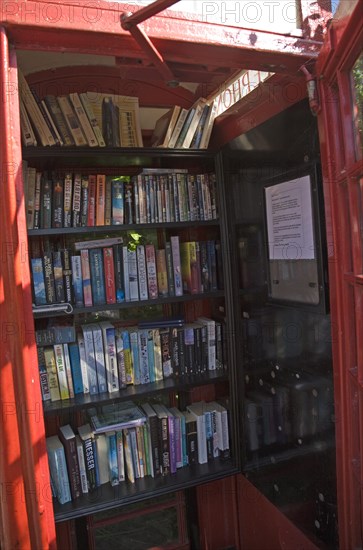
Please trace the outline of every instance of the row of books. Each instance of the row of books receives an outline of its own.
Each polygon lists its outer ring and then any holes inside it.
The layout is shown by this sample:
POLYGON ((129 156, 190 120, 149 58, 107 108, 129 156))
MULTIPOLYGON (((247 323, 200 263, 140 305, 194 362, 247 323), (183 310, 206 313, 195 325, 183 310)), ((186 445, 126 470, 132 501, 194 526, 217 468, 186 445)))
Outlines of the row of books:
POLYGON ((38 171, 25 162, 23 168, 27 225, 27 229, 41 229, 71 227, 86 227, 131 224, 137 224, 207 220, 217 219, 216 194, 216 179, 214 173, 191 174, 167 170, 163 173, 154 173, 152 168, 137 176, 107 176, 103 174, 82 175, 81 173, 51 173, 38 171))
POLYGON ((176 106, 160 117, 156 123, 151 140, 151 147, 181 148, 206 149, 209 143, 218 107, 217 100, 208 101, 204 98, 200 98, 194 103, 190 109, 181 108, 180 106, 176 106))
POLYGON ((159 326, 118 326, 107 321, 81 325, 77 330, 73 327, 63 327, 62 331, 57 330, 58 338, 53 340, 54 332, 50 329, 37 330, 39 375, 43 401, 57 401, 72 398, 78 394, 88 394, 93 395, 106 392, 112 393, 129 385, 147 384, 172 377, 177 378, 225 369, 224 344, 225 330, 222 322, 206 317, 198 317, 194 323, 180 323, 176 325, 165 323, 159 326))
POLYGON ((106 426, 104 430, 95 430, 93 420, 100 421, 97 413, 86 423, 74 430, 69 424, 60 427, 57 434, 46 438, 48 459, 53 496, 62 504, 78 499, 82 495, 94 492, 104 484, 119 485, 127 480, 132 483, 146 476, 156 477, 174 475, 180 468, 191 467, 195 464, 204 464, 219 458, 227 458, 230 453, 228 418, 228 410, 221 404, 216 401, 192 403, 184 412, 175 407, 168 407, 159 403, 155 404, 145 403, 139 407, 130 402, 113 406, 101 415, 101 420, 106 416, 118 419, 112 427, 106 426))
POLYGON ((47 146, 78 146, 101 147, 109 146, 118 147, 143 147, 140 122, 138 97, 133 97, 94 93, 71 93, 56 97, 52 95, 47 95, 43 98, 39 98, 35 90, 30 88, 20 69, 18 73, 20 97, 20 116, 22 141, 25 146, 34 146, 38 145, 47 146))
POLYGON ((223 287, 222 262, 220 256, 220 242, 215 240, 179 242, 179 236, 172 236, 165 244, 165 248, 156 249, 153 244, 140 244, 132 248, 123 244, 123 237, 116 237, 74 242, 74 250, 68 248, 53 250, 47 247, 42 250, 34 243, 33 252, 37 256, 30 259, 32 276, 33 296, 35 306, 42 306, 50 304, 69 303, 79 307, 88 307, 152 299, 160 297, 181 296, 185 293, 196 294, 215 291, 223 287))

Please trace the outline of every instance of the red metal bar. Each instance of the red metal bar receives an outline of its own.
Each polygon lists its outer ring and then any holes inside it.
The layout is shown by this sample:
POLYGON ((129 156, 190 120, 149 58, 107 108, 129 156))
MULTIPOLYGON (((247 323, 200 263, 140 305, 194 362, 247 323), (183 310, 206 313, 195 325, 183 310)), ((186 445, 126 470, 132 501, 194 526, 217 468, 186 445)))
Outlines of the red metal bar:
POLYGON ((180 0, 157 0, 149 5, 142 8, 134 13, 126 16, 123 21, 123 28, 126 30, 130 30, 131 27, 137 25, 147 19, 157 14, 178 2, 180 0))
POLYGON ((7 331, 2 341, 1 395, 3 407, 7 407, 8 414, 1 419, 2 428, 1 433, 2 464, 1 471, 2 480, 9 493, 1 501, 3 538, 5 548, 55 548, 55 534, 43 422, 33 318, 32 314, 30 276, 27 252, 27 238, 22 177, 19 112, 17 88, 17 73, 15 51, 8 55, 8 43, 5 30, 0 28, 1 76, 2 93, 1 110, 1 159, 2 179, 0 226, 2 258, 2 329, 7 331))
POLYGON ((131 26, 129 29, 130 34, 134 37, 135 40, 142 49, 146 53, 150 60, 155 66, 165 80, 171 83, 175 82, 176 86, 178 84, 175 80, 173 73, 171 71, 161 55, 148 37, 143 30, 136 26, 131 26))

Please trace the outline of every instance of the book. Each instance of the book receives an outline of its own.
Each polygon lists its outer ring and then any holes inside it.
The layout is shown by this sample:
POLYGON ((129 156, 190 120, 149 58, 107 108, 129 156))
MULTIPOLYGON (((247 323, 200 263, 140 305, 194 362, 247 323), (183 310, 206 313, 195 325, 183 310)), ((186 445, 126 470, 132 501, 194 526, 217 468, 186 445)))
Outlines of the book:
POLYGON ((104 275, 105 279, 105 288, 106 304, 116 304, 116 296, 115 277, 114 264, 113 247, 104 247, 103 250, 104 275))
POLYGON ((119 483, 125 480, 125 468, 124 445, 124 441, 123 434, 122 430, 120 430, 116 432, 116 441, 117 459, 118 475, 118 479, 119 483))
POLYGON ((80 355, 78 345, 75 341, 74 343, 68 344, 68 348, 72 377, 74 391, 75 395, 82 393, 84 392, 83 385, 82 374, 80 360, 80 355))
POLYGON ((161 352, 162 366, 163 378, 167 378, 173 375, 172 363, 171 358, 171 342, 170 331, 169 327, 164 329, 160 329, 159 334, 160 334, 161 352))
POLYGON ((106 176, 103 174, 97 174, 96 179, 96 189, 95 210, 96 214, 95 223, 96 226, 101 226, 105 225, 105 210, 106 188, 106 176))
POLYGON ((102 433, 98 434, 96 433, 94 436, 96 461, 97 467, 98 481, 97 485, 99 486, 109 482, 109 459, 108 450, 107 439, 106 435, 102 433))
POLYGON ((145 246, 143 245, 137 245, 136 251, 137 263, 138 282, 139 292, 139 300, 146 300, 149 298, 148 293, 148 279, 146 267, 146 263, 145 246))
POLYGON ((87 221, 86 225, 91 227, 96 225, 96 175, 90 174, 88 180, 88 204, 87 221))
POLYGON ((74 242, 73 246, 76 251, 79 251, 83 249, 90 249, 103 247, 107 247, 123 243, 123 237, 106 237, 106 238, 81 241, 74 242))
POLYGON ((60 504, 64 504, 72 500, 65 456, 64 448, 57 434, 46 438, 46 444, 48 459, 51 480, 54 491, 58 501, 60 504))
POLYGON ((78 460, 75 434, 71 426, 69 424, 59 427, 59 438, 63 445, 64 449, 70 485, 72 500, 79 498, 81 494, 81 481, 78 460))
POLYGON ((90 101, 87 93, 79 93, 81 101, 90 123, 98 143, 98 146, 105 147, 106 145, 101 129, 98 123, 94 113, 91 101, 90 101))
POLYGON ((83 445, 84 454, 86 471, 88 486, 88 490, 91 492, 96 489, 96 475, 95 466, 94 447, 93 443, 94 437, 93 431, 89 423, 87 423, 82 425, 77 428, 78 433, 83 445))
POLYGON ((57 99, 60 108, 62 112, 67 125, 69 131, 73 138, 75 146, 83 146, 88 145, 76 114, 68 97, 64 95, 62 96, 58 96, 57 99))
POLYGON ((41 200, 40 209, 40 228, 44 229, 48 229, 52 227, 52 194, 53 186, 51 178, 45 173, 43 180, 41 188, 41 195, 40 202, 41 200))
POLYGON ((170 239, 171 244, 173 265, 174 277, 175 292, 175 296, 183 296, 183 291, 181 270, 180 249, 179 236, 171 236, 170 239))
POLYGON ((169 292, 168 283, 167 273, 166 256, 165 249, 156 249, 156 258, 157 280, 158 291, 160 297, 164 297, 168 296, 169 292))
POLYGON ((125 388, 127 384, 126 373, 126 360, 125 355, 127 346, 124 347, 124 342, 123 331, 119 328, 115 328, 115 336, 116 350, 117 362, 119 385, 120 388, 125 388))
POLYGON ((181 107, 177 105, 165 112, 156 122, 150 142, 151 147, 167 147, 180 112, 181 107))
POLYGON ((41 199, 41 193, 42 173, 38 171, 37 170, 35 179, 34 202, 34 212, 33 225, 33 229, 39 229, 40 227, 40 221, 41 199))
POLYGON ((197 420, 194 414, 188 411, 183 411, 183 415, 185 418, 186 442, 186 446, 187 460, 189 466, 198 463, 198 443, 197 424, 197 420))
POLYGON ((114 326, 110 323, 106 321, 99 323, 102 333, 106 374, 107 384, 107 391, 111 393, 119 390, 119 379, 117 359, 116 334, 114 326))
POLYGON ((158 287, 157 275, 156 260, 155 249, 154 245, 150 244, 146 244, 145 247, 146 267, 147 277, 147 284, 149 299, 155 299, 159 296, 158 287))
POLYGON ((129 301, 139 301, 139 291, 138 276, 137 255, 136 250, 131 249, 127 249, 127 255, 128 275, 129 297, 129 301))
POLYGON ((62 141, 65 146, 69 146, 74 145, 74 140, 72 135, 68 128, 67 124, 56 97, 53 95, 45 95, 44 101, 52 118, 56 125, 59 133, 61 137, 62 141))
POLYGON ((189 148, 190 146, 198 125, 203 113, 204 107, 207 101, 203 98, 200 98, 196 103, 193 116, 190 122, 188 127, 184 138, 180 146, 182 148, 189 148))
POLYGON ((196 109, 196 105, 194 104, 188 111, 185 120, 178 137, 175 144, 174 148, 181 148, 183 144, 189 128, 195 115, 196 109))
POLYGON ((145 328, 145 330, 138 330, 137 335, 138 333, 139 359, 140 381, 141 384, 146 384, 150 382, 149 364, 148 341, 148 332, 145 328))
POLYGON ((64 356, 63 345, 61 344, 57 344, 53 346, 54 350, 54 353, 58 378, 60 395, 61 399, 69 399, 70 396, 69 391, 67 377, 65 362, 64 356))
POLYGON ((115 288, 116 302, 121 303, 125 301, 125 286, 124 273, 123 256, 123 252, 122 245, 118 244, 113 245, 114 268, 115 284, 115 288))
POLYGON ((19 105, 20 109, 20 118, 22 142, 24 146, 36 146, 37 142, 36 137, 31 124, 27 111, 24 104, 22 100, 21 100, 19 105))
POLYGON ((47 124, 50 131, 54 139, 56 145, 58 145, 62 146, 64 143, 62 137, 52 116, 44 99, 40 101, 38 100, 38 104, 47 124))
POLYGON ((80 251, 81 263, 82 278, 83 296, 84 306, 89 307, 93 305, 92 293, 91 278, 90 266, 89 253, 89 249, 83 249, 80 251))
POLYGON ((205 103, 204 108, 203 106, 203 111, 196 129, 191 143, 190 146, 191 149, 198 149, 200 146, 202 136, 206 122, 207 118, 212 107, 210 103, 205 103))
POLYGON ((188 109, 186 109, 182 108, 177 119, 177 121, 175 125, 169 141, 167 145, 167 147, 171 148, 175 148, 180 133, 182 129, 188 114, 188 109))
POLYGON ((45 288, 45 284, 43 264, 42 258, 31 258, 30 263, 31 263, 32 279, 33 294, 35 305, 39 306, 47 304, 47 300, 45 288))
POLYGON ((91 248, 89 251, 89 256, 91 276, 91 282, 93 301, 94 305, 103 305, 106 303, 105 286, 105 282, 103 262, 103 254, 101 248, 91 248))
POLYGON ((65 368, 69 393, 69 397, 72 398, 75 396, 74 389, 72 373, 70 358, 69 352, 69 348, 67 343, 63 344, 63 349, 65 368))
POLYGON ((109 479, 111 486, 119 485, 118 461, 117 447, 116 436, 116 432, 109 432, 106 434, 108 454, 108 459, 109 479))
POLYGON ((44 357, 45 365, 48 381, 49 390, 51 401, 57 401, 61 399, 60 392, 58 377, 57 372, 57 368, 54 351, 53 347, 44 347, 44 357))
POLYGON ((77 255, 72 255, 71 258, 72 285, 74 295, 74 299, 76 307, 83 307, 84 304, 83 291, 82 268, 81 263, 81 257, 77 255))
POLYGON ((64 182, 61 175, 55 174, 53 178, 52 199, 52 228, 63 228, 64 204, 64 182))
POLYGON ((48 377, 44 352, 44 348, 40 346, 37 346, 38 367, 39 373, 39 377, 41 390, 42 400, 45 401, 51 400, 51 396, 49 386, 48 377))
POLYGON ((138 336, 138 331, 137 327, 130 327, 129 330, 130 345, 132 362, 132 381, 134 385, 138 385, 141 383, 140 374, 140 360, 139 356, 140 354, 138 336))
MULTIPOLYGON (((82 190, 85 186, 85 182, 82 178, 81 174, 77 173, 74 176, 73 186, 72 207, 71 219, 70 222, 73 227, 78 227, 82 226, 82 219, 85 220, 85 212, 82 212, 81 209, 82 201, 87 200, 87 197, 84 196, 84 191, 82 194, 82 190)), ((88 187, 88 179, 87 182, 88 187)))
POLYGON ((207 149, 209 144, 210 139, 214 123, 218 108, 218 98, 215 98, 212 103, 205 122, 199 146, 200 149, 207 149))
POLYGON ((100 325, 96 323, 95 324, 89 325, 92 330, 95 359, 97 376, 98 388, 99 393, 103 393, 108 391, 107 378, 106 359, 107 353, 104 347, 102 330, 100 325))
POLYGON ((87 368, 87 377, 89 392, 91 396, 99 393, 97 375, 97 370, 94 345, 92 327, 91 325, 81 325, 83 335, 84 347, 85 360, 87 368))
POLYGON ((44 146, 55 145, 55 140, 47 125, 43 115, 23 74, 19 68, 18 70, 18 77, 20 97, 24 104, 30 120, 33 126, 33 130, 36 132, 40 142, 44 146))
POLYGON ((160 471, 162 476, 170 475, 170 459, 169 436, 169 426, 168 415, 165 411, 162 405, 158 403, 159 404, 153 404, 153 408, 157 415, 159 422, 158 433, 159 437, 160 459, 160 471))
POLYGON ((114 404, 107 408, 105 412, 99 411, 95 411, 91 416, 90 421, 95 433, 104 433, 112 431, 116 431, 141 425, 146 422, 146 418, 141 409, 135 405, 131 404, 126 407, 121 404, 114 404))
POLYGON ((79 434, 75 435, 76 441, 76 446, 78 463, 82 494, 87 494, 89 491, 88 487, 87 474, 83 444, 79 434))
POLYGON ((89 386, 88 367, 86 358, 85 345, 83 333, 79 332, 77 335, 77 340, 79 353, 80 367, 81 376, 82 382, 83 394, 90 394, 89 386))
POLYGON ((112 225, 122 225, 124 222, 124 177, 112 177, 111 184, 112 208, 112 225))
POLYGON ((147 424, 149 427, 150 432, 151 452, 153 467, 154 477, 161 475, 161 448, 159 442, 159 422, 157 414, 153 408, 149 403, 145 403, 141 406, 147 418, 147 424))
POLYGON ((69 98, 82 130, 86 140, 89 146, 92 147, 98 146, 98 142, 97 140, 90 122, 80 98, 79 94, 77 92, 69 93, 69 98))
POLYGON ((208 370, 216 370, 216 324, 215 320, 205 317, 200 317, 196 319, 198 323, 201 323, 207 326, 207 335, 208 357, 208 370))
MULTIPOLYGON (((80 227, 87 227, 88 217, 89 192, 89 176, 81 176, 81 210, 80 227)), ((73 221, 73 225, 77 224, 77 219, 74 214, 73 221)))
POLYGON ((199 403, 194 403, 187 406, 187 410, 193 415, 196 420, 197 428, 197 436, 198 458, 198 463, 203 464, 208 462, 207 445, 206 431, 205 416, 204 414, 205 410, 205 402, 197 402, 199 403))
POLYGON ((128 479, 131 483, 135 483, 135 476, 133 462, 132 458, 131 441, 130 431, 126 428, 127 429, 123 429, 124 445, 124 451, 125 465, 126 475, 128 479))

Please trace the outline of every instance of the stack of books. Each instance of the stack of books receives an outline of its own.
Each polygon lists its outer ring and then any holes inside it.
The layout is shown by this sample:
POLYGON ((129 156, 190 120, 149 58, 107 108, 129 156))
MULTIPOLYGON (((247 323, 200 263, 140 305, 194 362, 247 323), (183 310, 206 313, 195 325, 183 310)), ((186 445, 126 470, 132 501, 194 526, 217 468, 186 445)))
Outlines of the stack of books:
POLYGON ((151 147, 157 147, 190 149, 205 149, 208 147, 217 111, 217 100, 208 101, 204 98, 200 98, 192 105, 190 109, 181 108, 180 106, 175 106, 157 120, 151 139, 151 147))
POLYGON ((116 147, 143 147, 140 122, 138 97, 133 97, 103 94, 79 93, 75 92, 60 96, 48 95, 43 98, 39 98, 35 90, 30 88, 20 69, 18 75, 19 80, 21 133, 24 146, 34 146, 38 145, 47 146, 78 146, 101 147, 109 146, 116 147))

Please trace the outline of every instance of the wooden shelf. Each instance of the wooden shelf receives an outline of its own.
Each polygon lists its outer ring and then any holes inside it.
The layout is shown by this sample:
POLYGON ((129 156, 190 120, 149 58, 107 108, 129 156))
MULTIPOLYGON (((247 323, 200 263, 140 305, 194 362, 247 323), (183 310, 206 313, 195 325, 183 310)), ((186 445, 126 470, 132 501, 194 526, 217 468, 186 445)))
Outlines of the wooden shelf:
POLYGON ((153 478, 149 476, 135 480, 135 484, 125 481, 114 487, 109 484, 102 485, 95 491, 87 495, 83 495, 74 501, 61 505, 57 502, 54 502, 55 521, 59 522, 103 511, 143 500, 215 480, 238 473, 238 468, 232 459, 216 459, 206 464, 189 466, 179 469, 175 474, 162 477, 153 478))
POLYGON ((81 409, 93 406, 100 406, 106 404, 111 404, 131 399, 143 399, 147 396, 151 396, 158 393, 173 391, 182 391, 197 386, 213 384, 226 381, 228 380, 228 372, 224 370, 215 370, 206 373, 180 377, 181 378, 167 378, 157 382, 138 385, 132 385, 111 394, 106 392, 94 395, 88 395, 80 394, 71 399, 63 400, 52 402, 49 401, 43 402, 43 410, 45 415, 59 414, 71 410, 81 409))

